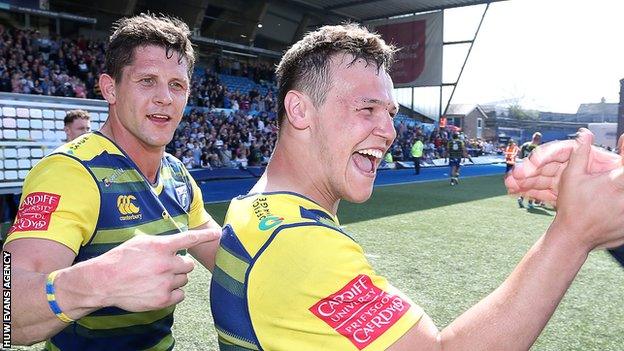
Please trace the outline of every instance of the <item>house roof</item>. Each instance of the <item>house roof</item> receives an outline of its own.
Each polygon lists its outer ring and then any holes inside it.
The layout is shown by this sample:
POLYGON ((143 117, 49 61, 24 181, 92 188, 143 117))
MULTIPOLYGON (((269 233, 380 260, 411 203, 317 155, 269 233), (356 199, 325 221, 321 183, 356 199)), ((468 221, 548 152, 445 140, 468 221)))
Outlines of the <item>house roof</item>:
POLYGON ((599 103, 591 103, 581 104, 578 109, 577 112, 578 115, 617 115, 618 111, 618 103, 608 103, 603 102, 599 103))
POLYGON ((464 116, 472 113, 476 108, 480 114, 482 114, 484 118, 488 118, 486 113, 481 106, 474 104, 451 104, 448 108, 446 114, 448 116, 452 115, 457 116, 464 116))

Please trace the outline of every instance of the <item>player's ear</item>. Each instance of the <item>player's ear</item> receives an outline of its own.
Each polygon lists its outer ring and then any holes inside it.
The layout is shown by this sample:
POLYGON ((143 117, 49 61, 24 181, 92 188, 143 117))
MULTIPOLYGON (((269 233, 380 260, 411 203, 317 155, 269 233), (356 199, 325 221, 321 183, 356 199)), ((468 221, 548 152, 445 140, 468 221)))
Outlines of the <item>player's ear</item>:
POLYGON ((101 93, 105 100, 111 105, 115 104, 116 100, 115 82, 113 78, 109 75, 105 73, 100 75, 99 82, 101 93))
POLYGON ((287 119, 290 124, 296 129, 302 130, 308 128, 310 125, 310 117, 309 110, 313 107, 309 98, 301 92, 295 90, 291 90, 286 93, 284 100, 284 105, 287 119))

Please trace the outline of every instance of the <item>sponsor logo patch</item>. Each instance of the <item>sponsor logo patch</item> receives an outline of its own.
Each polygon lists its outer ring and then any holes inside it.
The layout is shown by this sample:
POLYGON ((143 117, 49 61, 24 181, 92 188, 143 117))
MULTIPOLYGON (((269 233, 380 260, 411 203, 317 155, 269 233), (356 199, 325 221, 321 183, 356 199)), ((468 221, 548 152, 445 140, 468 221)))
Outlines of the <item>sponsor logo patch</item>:
POLYGON ((252 206, 255 214, 259 221, 258 229, 263 230, 268 230, 282 223, 284 218, 276 216, 271 214, 269 207, 268 202, 266 197, 259 197, 253 201, 252 206))
POLYGON ((360 350, 366 347, 385 332, 401 318, 411 307, 409 303, 398 296, 389 294, 375 286, 368 275, 359 275, 341 289, 333 294, 319 301, 309 309, 315 315, 339 333, 347 338, 360 350))
POLYGON ((120 216, 120 220, 124 221, 131 220, 141 219, 142 215, 140 212, 140 208, 133 203, 137 198, 133 195, 120 195, 117 199, 117 205, 118 209, 122 216, 120 216))
POLYGON ((258 198, 254 200, 252 204, 254 211, 254 213, 259 220, 261 220, 270 215, 269 204, 268 206, 267 198, 265 197, 258 197, 258 198))
POLYGON ((259 229, 265 231, 263 230, 268 230, 280 224, 285 219, 280 217, 274 216, 267 216, 262 219, 259 224, 259 229))
POLYGON ((79 149, 81 145, 82 145, 87 141, 89 140, 90 136, 86 136, 81 138, 76 139, 69 144, 69 148, 68 153, 70 154, 74 154, 75 151, 79 149))
POLYGON ((23 231, 43 231, 47 230, 51 219, 51 215, 57 208, 60 201, 60 195, 43 192, 35 192, 27 195, 21 203, 14 223, 7 234, 23 231))
POLYGON ((105 187, 110 187, 117 179, 118 178, 124 175, 125 172, 126 171, 120 168, 116 168, 108 177, 103 178, 102 181, 103 182, 105 187))

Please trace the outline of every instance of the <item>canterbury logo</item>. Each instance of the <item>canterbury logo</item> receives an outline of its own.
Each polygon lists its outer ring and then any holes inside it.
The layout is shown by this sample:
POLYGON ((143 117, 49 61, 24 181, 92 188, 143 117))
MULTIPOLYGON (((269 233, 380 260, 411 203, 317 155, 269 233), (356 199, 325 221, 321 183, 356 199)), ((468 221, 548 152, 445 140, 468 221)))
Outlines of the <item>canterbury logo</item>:
POLYGON ((140 209, 140 208, 135 205, 132 201, 136 200, 136 197, 132 195, 120 195, 117 199, 117 206, 119 210, 119 212, 123 215, 130 215, 139 213, 140 209))

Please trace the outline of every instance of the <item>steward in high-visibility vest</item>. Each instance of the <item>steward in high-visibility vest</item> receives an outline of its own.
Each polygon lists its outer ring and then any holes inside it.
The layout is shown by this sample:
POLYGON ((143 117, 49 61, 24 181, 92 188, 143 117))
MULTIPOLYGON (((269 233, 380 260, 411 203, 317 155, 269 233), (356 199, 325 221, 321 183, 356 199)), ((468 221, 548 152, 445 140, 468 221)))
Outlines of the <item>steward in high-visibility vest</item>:
POLYGON ((424 145, 422 141, 422 137, 418 136, 420 137, 417 137, 411 149, 411 155, 414 162, 415 172, 417 176, 420 172, 420 164, 423 154, 424 145))
POLYGON ((508 144, 504 152, 505 156, 506 168, 506 173, 510 171, 513 167, 515 165, 517 154, 518 156, 519 149, 514 140, 510 139, 508 144))
POLYGON ((389 151, 385 154, 384 159, 384 161, 387 163, 393 163, 393 159, 392 155, 390 151, 389 151))

